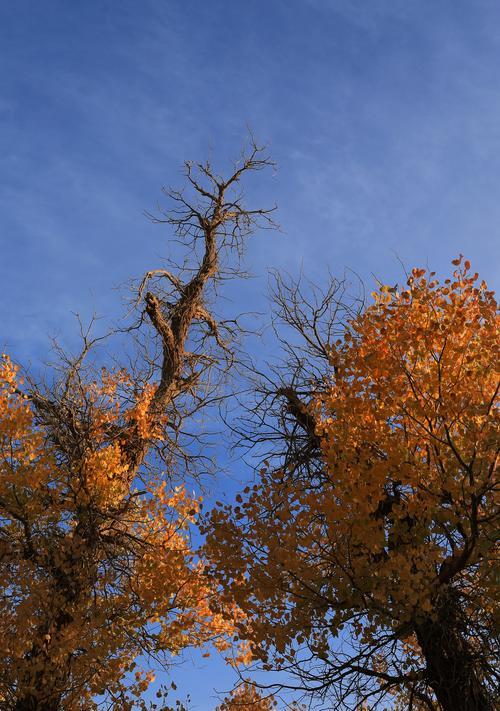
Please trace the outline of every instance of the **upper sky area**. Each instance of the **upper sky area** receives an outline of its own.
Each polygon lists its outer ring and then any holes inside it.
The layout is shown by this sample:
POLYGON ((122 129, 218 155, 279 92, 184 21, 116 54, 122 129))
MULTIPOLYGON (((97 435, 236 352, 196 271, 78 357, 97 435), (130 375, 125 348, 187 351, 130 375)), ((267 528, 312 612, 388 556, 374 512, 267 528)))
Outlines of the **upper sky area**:
POLYGON ((121 311, 120 297, 114 287, 154 266, 167 251, 168 230, 147 223, 141 211, 154 207, 163 184, 181 185, 180 165, 184 159, 212 156, 217 165, 238 154, 248 124, 260 140, 268 143, 279 172, 252 180, 248 196, 258 205, 277 203, 282 234, 258 234, 250 244, 247 262, 260 280, 242 290, 241 297, 264 293, 267 266, 296 271, 303 262, 306 273, 320 280, 327 264, 335 274, 349 266, 369 280, 371 272, 388 283, 402 278, 397 256, 408 266, 429 264, 444 271, 458 251, 466 254, 493 286, 496 278, 494 251, 500 224, 500 4, 494 0, 255 0, 251 1, 105 0, 70 1, 8 0, 0 4, 0 209, 2 252, 0 277, 3 289, 1 342, 18 356, 45 354, 48 333, 67 338, 74 329, 72 311, 87 315, 94 310, 108 319, 121 311))

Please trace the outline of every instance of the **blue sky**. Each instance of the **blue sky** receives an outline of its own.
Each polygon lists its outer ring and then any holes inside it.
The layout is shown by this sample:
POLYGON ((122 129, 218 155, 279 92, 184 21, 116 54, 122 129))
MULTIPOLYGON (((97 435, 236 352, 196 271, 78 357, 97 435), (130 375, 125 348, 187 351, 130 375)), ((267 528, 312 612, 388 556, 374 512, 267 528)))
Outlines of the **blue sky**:
MULTIPOLYGON (((369 282, 372 273, 390 284, 402 278, 398 257, 408 266, 429 264, 439 272, 448 270, 451 259, 463 251, 493 288, 497 285, 500 218, 500 4, 495 0, 145 0, 85 0, 4 0, 0 5, 0 167, 1 281, 4 295, 0 309, 0 345, 22 361, 35 363, 48 355, 48 333, 71 346, 76 334, 73 312, 101 314, 107 324, 124 312, 117 285, 155 265, 167 251, 168 231, 145 221, 141 211, 153 208, 164 184, 180 185, 182 160, 210 155, 223 166, 238 153, 249 123, 257 137, 269 145, 279 171, 252 181, 248 189, 249 200, 258 205, 277 203, 282 232, 257 234, 248 245, 247 263, 257 277, 237 292, 235 309, 264 307, 268 266, 297 273, 299 268, 320 282, 327 266, 337 275, 349 266, 369 282)), ((190 686, 197 711, 212 710, 211 688, 231 685, 220 664, 208 662, 203 673, 191 666, 178 675, 184 686, 190 686)))

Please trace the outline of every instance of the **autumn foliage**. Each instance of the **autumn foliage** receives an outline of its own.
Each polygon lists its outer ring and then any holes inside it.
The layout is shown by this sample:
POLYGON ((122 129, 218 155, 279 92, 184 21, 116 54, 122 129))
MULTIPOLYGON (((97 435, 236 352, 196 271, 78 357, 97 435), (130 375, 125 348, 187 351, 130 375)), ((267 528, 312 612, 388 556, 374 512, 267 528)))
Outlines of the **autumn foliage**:
POLYGON ((247 683, 243 683, 230 693, 217 708, 216 711, 273 711, 276 707, 276 702, 273 696, 268 694, 264 695, 253 686, 247 683))
MULTIPOLYGON (((225 697, 222 703, 214 711, 275 711, 278 707, 278 702, 273 694, 268 691, 263 690, 248 682, 244 682, 239 685, 225 697)), ((293 700, 291 703, 281 707, 291 711, 306 711, 306 706, 293 700)))
MULTIPOLYGON (((498 613, 498 315, 494 295, 460 256, 449 278, 440 283, 434 272, 414 268, 404 288, 380 286, 369 305, 347 298, 344 282, 332 279, 322 296, 308 299, 299 281, 288 285, 277 275, 275 331, 289 361, 260 373, 235 344, 245 331, 233 317, 223 321, 210 310, 225 279, 238 277, 245 239, 257 225, 272 226, 268 210, 246 210, 238 186, 244 176, 272 165, 254 142, 225 179, 207 164, 185 163, 187 190, 166 192, 174 207, 151 218, 169 225, 185 252, 178 261, 147 272, 133 293, 135 320, 125 331, 127 367, 108 353, 104 366, 93 357, 96 340, 83 328, 81 352, 70 356, 58 348, 58 361, 44 381, 25 372, 6 355, 0 357, 0 704, 2 711, 168 710, 165 686, 151 702, 144 696, 156 674, 188 647, 214 646, 230 662, 276 672, 262 688, 289 687, 323 708, 412 711, 492 711, 498 702, 498 613), (252 377, 239 392, 255 389, 256 401, 231 425, 243 445, 267 451, 253 481, 230 503, 222 502, 200 518, 201 497, 188 493, 187 478, 207 464, 204 411, 234 394, 226 387, 236 362, 252 377), (207 543, 196 551, 190 532, 199 522, 207 543), (300 333, 301 343, 291 341, 291 331, 300 333), (289 330, 278 331, 279 317, 289 330)), ((216 710, 274 711, 278 696, 259 689, 240 671, 240 682, 216 710)))
POLYGON ((330 372, 322 389, 291 405, 303 430, 315 423, 310 436, 320 443, 322 467, 310 481, 296 476, 296 462, 290 461, 286 469, 265 465, 256 484, 237 497, 237 505, 222 505, 210 516, 208 549, 225 600, 236 600, 248 616, 240 625, 240 634, 251 641, 253 654, 267 668, 285 669, 297 675, 303 688, 330 694, 337 707, 360 708, 396 703, 402 708, 442 708, 451 711, 493 709, 495 701, 495 617, 498 588, 495 530, 498 526, 498 485, 495 475, 498 452, 498 327, 495 296, 460 257, 451 278, 440 283, 434 273, 414 268, 404 289, 381 287, 372 304, 345 325, 343 336, 329 345, 330 372))
POLYGON ((5 355, 0 365, 0 506, 2 526, 0 574, 2 589, 0 627, 2 642, 2 664, 0 674, 0 693, 5 702, 15 698, 21 688, 25 698, 30 695, 45 708, 91 708, 94 696, 106 694, 126 706, 126 687, 132 698, 144 692, 154 675, 134 663, 139 653, 174 654, 188 645, 197 646, 211 640, 224 649, 232 626, 213 615, 209 608, 212 591, 190 546, 187 530, 200 505, 182 487, 170 488, 160 475, 131 481, 124 449, 127 443, 118 433, 132 417, 144 434, 154 438, 154 428, 148 410, 150 390, 130 395, 128 407, 123 405, 130 383, 124 373, 104 373, 101 382, 89 384, 82 394, 91 424, 87 449, 81 453, 78 471, 49 444, 45 428, 37 423, 31 400, 22 394, 16 368, 5 355), (109 431, 117 432, 110 442, 109 431))

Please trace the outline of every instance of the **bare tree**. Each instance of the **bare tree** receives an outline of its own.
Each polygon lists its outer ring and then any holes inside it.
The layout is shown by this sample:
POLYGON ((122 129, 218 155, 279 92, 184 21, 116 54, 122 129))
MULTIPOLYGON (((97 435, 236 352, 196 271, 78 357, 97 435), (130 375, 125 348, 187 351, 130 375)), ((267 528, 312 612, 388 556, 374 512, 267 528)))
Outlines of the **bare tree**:
POLYGON ((296 278, 275 270, 270 270, 269 287, 272 312, 272 330, 277 347, 275 359, 264 364, 253 363, 247 371, 249 382, 249 397, 241 402, 241 411, 233 424, 238 447, 250 450, 259 461, 266 460, 273 466, 285 470, 299 482, 309 487, 320 485, 324 468, 320 448, 320 442, 315 432, 315 421, 307 411, 311 400, 328 387, 332 368, 330 360, 332 344, 342 336, 345 324, 363 310, 364 292, 362 281, 354 274, 338 279, 329 274, 325 290, 301 274, 296 278))

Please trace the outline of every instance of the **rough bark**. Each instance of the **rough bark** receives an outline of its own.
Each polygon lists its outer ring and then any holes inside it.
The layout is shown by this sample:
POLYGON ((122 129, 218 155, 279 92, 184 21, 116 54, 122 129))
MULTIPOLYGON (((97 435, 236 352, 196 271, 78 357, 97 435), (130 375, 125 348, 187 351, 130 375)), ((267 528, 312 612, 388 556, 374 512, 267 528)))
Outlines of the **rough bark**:
POLYGON ((437 620, 427 620, 416 628, 416 632, 418 641, 425 659, 428 676, 428 683, 433 690, 439 703, 444 711, 494 711, 494 703, 488 691, 482 683, 477 662, 472 649, 464 634, 454 601, 449 597, 441 603, 437 620))

